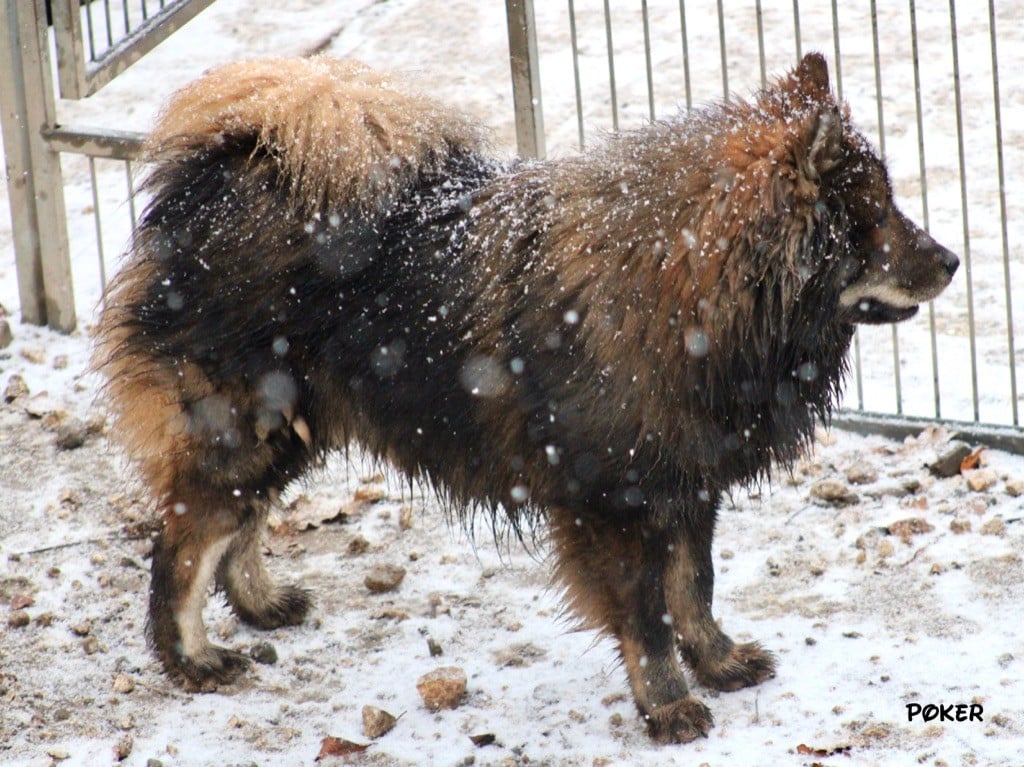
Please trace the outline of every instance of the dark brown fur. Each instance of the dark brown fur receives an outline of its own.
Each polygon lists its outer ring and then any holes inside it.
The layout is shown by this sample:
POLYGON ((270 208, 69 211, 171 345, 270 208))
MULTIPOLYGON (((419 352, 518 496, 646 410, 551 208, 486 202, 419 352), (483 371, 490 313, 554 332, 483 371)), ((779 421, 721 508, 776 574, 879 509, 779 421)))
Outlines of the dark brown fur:
POLYGON ((310 606, 305 591, 272 586, 258 555, 261 529, 273 497, 325 453, 353 442, 427 482, 460 514, 480 508, 508 520, 517 532, 546 517, 558 574, 575 614, 617 640, 636 702, 654 739, 683 742, 705 735, 713 722, 708 707, 690 695, 679 658, 706 687, 731 691, 772 677, 775 658, 757 644, 735 645, 714 621, 711 547, 719 498, 732 484, 758 481, 776 460, 788 463, 805 447, 816 417, 827 417, 838 395, 854 323, 899 321, 946 286, 958 262, 895 209, 885 169, 829 92, 825 62, 814 54, 751 102, 730 102, 620 136, 581 158, 505 167, 480 156, 472 125, 427 101, 402 94, 373 72, 326 59, 234 65, 213 72, 178 95, 153 136, 149 206, 103 316, 98 356, 121 432, 164 516, 153 559, 149 634, 169 674, 198 690, 229 681, 246 665, 239 654, 208 644, 200 616, 208 585, 215 583, 241 618, 261 628, 300 622, 310 606))

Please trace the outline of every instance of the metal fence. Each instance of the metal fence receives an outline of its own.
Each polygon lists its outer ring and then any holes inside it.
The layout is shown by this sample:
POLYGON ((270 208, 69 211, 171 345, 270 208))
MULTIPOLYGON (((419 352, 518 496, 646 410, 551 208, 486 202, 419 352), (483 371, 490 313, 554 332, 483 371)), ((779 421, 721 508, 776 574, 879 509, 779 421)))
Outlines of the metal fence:
POLYGON ((60 153, 82 154, 88 158, 102 279, 105 271, 97 175, 97 159, 115 160, 124 166, 130 212, 134 224, 134 191, 131 185, 131 160, 137 157, 143 136, 112 131, 89 131, 61 128, 57 121, 49 29, 52 24, 60 96, 74 100, 92 94, 210 4, 214 0, 5 0, 0 18, 0 110, 22 316, 25 321, 69 332, 77 325, 67 232, 67 216, 60 153))
MULTIPOLYGON (((1006 177, 1005 168, 1024 167, 1024 140, 1017 128, 1005 142, 1002 116, 1007 94, 1024 90, 1024 29, 1014 20, 1024 16, 1024 0, 1002 4, 945 0, 941 6, 896 0, 840 5, 837 0, 573 0, 535 5, 531 0, 506 0, 516 128, 520 155, 531 156, 574 151, 600 139, 603 132, 628 128, 716 98, 744 93, 789 68, 802 53, 813 48, 829 54, 835 88, 888 159, 903 208, 963 257, 964 268, 953 287, 920 317, 899 327, 858 331, 850 393, 837 422, 848 427, 903 435, 940 420, 989 444, 1024 452, 1017 371, 1024 366, 1024 351, 1014 345, 1024 334, 1024 258, 1019 227, 1024 178, 1006 177)), ((74 200, 93 217, 100 284, 105 284, 110 219, 118 219, 116 248, 136 214, 131 165, 141 146, 142 135, 57 127, 53 97, 78 98, 94 92, 213 0, 6 0, 0 19, 0 101, 23 320, 67 331, 76 326, 60 159, 88 164, 91 200, 74 200), (99 189, 110 189, 114 176, 123 179, 123 206, 107 214, 99 189), (48 17, 52 19, 56 66, 51 68, 48 17)))
POLYGON ((901 207, 961 256, 964 267, 951 289, 912 322, 882 329, 861 327, 854 341, 852 378, 840 424, 906 434, 938 420, 975 432, 984 431, 989 442, 1022 450, 1020 369, 1024 369, 1024 349, 1016 345, 1024 330, 1024 230, 1012 227, 1014 200, 1024 199, 1024 183, 1004 170, 1024 166, 1024 143, 1018 130, 1005 142, 1002 116, 1007 98, 1003 81, 1010 76, 1018 108, 1024 59, 1019 42, 1024 2, 996 2, 877 0, 854 4, 828 0, 640 0, 571 0, 543 5, 527 0, 508 0, 509 18, 519 20, 523 33, 510 37, 514 90, 525 95, 516 99, 519 150, 545 146, 544 138, 533 134, 547 129, 546 144, 558 152, 583 148, 606 132, 628 128, 715 100, 748 93, 789 68, 808 50, 822 50, 830 60, 834 89, 889 163, 901 207))

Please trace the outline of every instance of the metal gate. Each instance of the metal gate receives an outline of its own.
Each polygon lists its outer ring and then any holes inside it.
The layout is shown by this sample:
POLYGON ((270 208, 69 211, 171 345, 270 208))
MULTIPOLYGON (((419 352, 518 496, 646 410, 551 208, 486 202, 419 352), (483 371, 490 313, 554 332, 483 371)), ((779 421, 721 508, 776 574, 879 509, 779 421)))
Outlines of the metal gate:
POLYGON ((60 152, 80 153, 89 156, 95 196, 95 157, 124 160, 129 187, 128 198, 132 199, 130 161, 137 156, 143 136, 112 131, 90 132, 58 127, 48 34, 50 24, 54 30, 60 96, 74 100, 91 95, 210 4, 212 0, 5 0, 0 20, 0 108, 19 287, 23 320, 69 333, 76 325, 60 152))

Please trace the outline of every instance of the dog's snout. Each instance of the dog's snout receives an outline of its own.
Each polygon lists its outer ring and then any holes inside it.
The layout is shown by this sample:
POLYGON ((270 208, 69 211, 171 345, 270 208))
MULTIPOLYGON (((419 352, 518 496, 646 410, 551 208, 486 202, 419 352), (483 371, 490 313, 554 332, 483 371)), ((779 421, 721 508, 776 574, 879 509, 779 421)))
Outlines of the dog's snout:
POLYGON ((951 278, 956 272, 960 263, 959 258, 952 252, 940 245, 936 245, 935 257, 951 278))

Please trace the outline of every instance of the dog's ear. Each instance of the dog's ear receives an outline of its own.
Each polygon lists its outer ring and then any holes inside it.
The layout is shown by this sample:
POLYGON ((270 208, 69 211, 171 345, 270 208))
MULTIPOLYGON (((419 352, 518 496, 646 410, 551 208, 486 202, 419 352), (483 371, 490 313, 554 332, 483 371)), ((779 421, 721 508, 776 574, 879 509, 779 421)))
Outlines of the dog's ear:
POLYGON ((809 178, 816 180, 839 164, 842 151, 843 119, 839 109, 832 104, 815 110, 809 117, 805 125, 805 133, 807 150, 806 159, 806 168, 809 178))
POLYGON ((830 91, 828 68, 827 63, 823 55, 817 52, 812 52, 803 56, 797 67, 789 73, 787 88, 791 91, 799 94, 811 101, 819 101, 829 95, 830 91))

